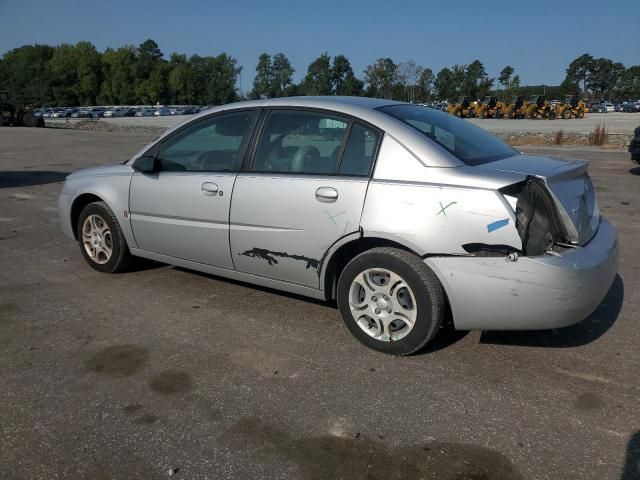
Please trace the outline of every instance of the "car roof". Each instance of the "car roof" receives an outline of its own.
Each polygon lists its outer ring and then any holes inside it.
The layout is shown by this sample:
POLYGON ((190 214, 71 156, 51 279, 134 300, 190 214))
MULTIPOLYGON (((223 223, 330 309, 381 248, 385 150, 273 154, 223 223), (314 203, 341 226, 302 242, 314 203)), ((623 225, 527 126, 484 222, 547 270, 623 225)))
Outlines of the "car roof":
MULTIPOLYGON (((366 97, 334 96, 305 96, 303 97, 287 97, 236 102, 206 109, 169 129, 151 144, 159 143, 168 135, 185 125, 216 113, 241 109, 279 107, 304 108, 323 109, 350 116, 360 119, 378 128, 391 136, 408 150, 422 163, 426 166, 443 167, 458 167, 464 164, 443 148, 430 141, 418 130, 378 110, 379 108, 392 105, 412 105, 404 102, 366 97)), ((134 155, 133 160, 145 152, 151 145, 134 155)), ((415 108, 427 108, 417 106, 415 108)))

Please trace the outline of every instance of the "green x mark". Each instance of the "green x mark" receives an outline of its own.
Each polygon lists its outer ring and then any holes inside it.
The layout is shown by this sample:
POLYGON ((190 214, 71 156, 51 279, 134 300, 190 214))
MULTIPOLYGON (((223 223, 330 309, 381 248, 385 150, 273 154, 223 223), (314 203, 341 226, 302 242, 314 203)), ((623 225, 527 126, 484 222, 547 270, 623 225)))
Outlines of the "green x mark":
POLYGON ((452 205, 457 204, 456 200, 452 202, 451 201, 448 205, 444 206, 443 207, 442 202, 439 202, 441 209, 437 214, 437 215, 442 214, 444 214, 445 218, 447 216, 445 210, 451 206, 452 205))

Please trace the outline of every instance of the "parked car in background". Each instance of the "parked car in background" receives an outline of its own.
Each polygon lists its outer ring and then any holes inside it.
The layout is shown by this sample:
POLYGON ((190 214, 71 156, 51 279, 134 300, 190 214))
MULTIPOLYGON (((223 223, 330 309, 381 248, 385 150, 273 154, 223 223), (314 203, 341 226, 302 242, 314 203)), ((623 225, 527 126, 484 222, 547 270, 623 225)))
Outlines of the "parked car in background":
POLYGON ((154 115, 156 110, 153 108, 149 108, 146 107, 139 109, 135 114, 136 117, 141 117, 152 116, 154 115))
POLYGON ((171 111, 169 109, 165 108, 161 108, 157 110, 154 113, 155 116, 169 116, 171 115, 171 111))
POLYGON ((631 102, 626 101, 621 104, 621 111, 624 112, 632 112, 635 110, 632 102, 631 102))
POLYGON ((104 109, 100 107, 94 107, 90 110, 90 114, 91 118, 102 118, 104 115, 104 109))
MULTIPOLYGON (((522 154, 483 129, 440 111, 390 100, 355 97, 294 97, 236 103, 208 110, 167 132, 125 163, 76 171, 67 177, 59 198, 60 221, 65 234, 76 241, 90 267, 108 273, 125 270, 132 255, 316 298, 336 301, 346 326, 361 343, 382 352, 399 355, 414 353, 431 340, 449 314, 456 330, 508 330, 548 329, 570 325, 587 317, 600 304, 616 276, 618 252, 617 231, 600 213, 587 162, 522 154)), ((110 288, 103 281, 87 288, 110 288)))
POLYGON ((91 114, 90 110, 84 109, 80 109, 73 112, 70 117, 73 118, 90 118, 91 114))
POLYGON ((604 102, 602 105, 607 113, 614 112, 615 112, 615 106, 613 103, 609 102, 604 102))
POLYGON ((115 107, 106 110, 103 115, 105 117, 120 117, 125 116, 123 115, 129 110, 121 107, 115 107))
POLYGON ((590 113, 607 113, 607 111, 604 105, 599 103, 595 103, 590 105, 589 110, 590 113))

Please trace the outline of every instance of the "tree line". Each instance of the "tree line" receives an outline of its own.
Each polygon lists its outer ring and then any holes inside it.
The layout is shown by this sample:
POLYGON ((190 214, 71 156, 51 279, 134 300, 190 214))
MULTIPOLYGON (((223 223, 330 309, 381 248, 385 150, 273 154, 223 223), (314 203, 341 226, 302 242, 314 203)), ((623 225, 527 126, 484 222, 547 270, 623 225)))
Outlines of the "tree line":
POLYGON ((137 46, 126 46, 115 49, 108 48, 101 54, 91 42, 81 41, 74 45, 64 44, 55 47, 44 45, 29 45, 10 50, 0 60, 0 90, 7 90, 14 102, 41 105, 71 105, 154 104, 159 103, 194 104, 227 103, 239 99, 236 84, 241 68, 237 66, 237 61, 225 53, 215 56, 186 55, 173 52, 167 61, 156 42, 150 39, 137 46))
POLYGON ((626 67, 620 63, 583 54, 567 66, 565 80, 558 86, 523 86, 513 67, 506 65, 497 78, 491 78, 480 60, 443 68, 437 74, 412 60, 395 63, 391 58, 380 58, 365 68, 360 79, 355 73, 348 58, 342 54, 331 57, 326 51, 309 64, 301 82, 294 82, 295 69, 284 53, 261 53, 257 63, 252 87, 245 96, 238 88, 238 80, 241 70, 236 59, 224 52, 216 57, 171 53, 167 60, 154 40, 149 39, 137 46, 129 45, 99 52, 92 43, 85 41, 72 45, 26 45, 7 52, 0 59, 0 90, 8 90, 14 102, 41 105, 176 104, 222 104, 246 98, 268 98, 301 95, 345 95, 366 96, 416 102, 456 99, 465 96, 475 100, 489 94, 507 98, 518 95, 544 94, 556 98, 566 94, 579 94, 585 98, 608 99, 640 98, 640 66, 626 67))

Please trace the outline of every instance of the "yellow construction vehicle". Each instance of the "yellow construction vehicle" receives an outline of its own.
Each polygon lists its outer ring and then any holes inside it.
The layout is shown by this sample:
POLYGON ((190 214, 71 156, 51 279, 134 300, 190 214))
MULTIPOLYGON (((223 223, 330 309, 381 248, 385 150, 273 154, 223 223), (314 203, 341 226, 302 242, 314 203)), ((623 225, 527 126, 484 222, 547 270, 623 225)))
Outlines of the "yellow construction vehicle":
POLYGON ((497 97, 493 96, 486 96, 481 100, 471 104, 471 116, 479 118, 503 118, 507 109, 507 105, 503 102, 497 100, 497 97))
POLYGON ((517 119, 522 118, 523 114, 522 110, 524 103, 524 96, 514 96, 509 104, 506 105, 505 114, 507 118, 512 119, 517 119))
POLYGON ((462 97, 459 102, 455 103, 449 103, 447 109, 448 113, 452 115, 457 116, 461 118, 467 118, 471 111, 471 103, 467 97, 462 97))
POLYGON ((524 102, 522 110, 524 111, 524 117, 530 119, 536 119, 540 118, 552 120, 556 118, 555 110, 551 108, 550 104, 546 100, 545 96, 538 95, 536 96, 531 96, 529 101, 524 102))
POLYGON ((583 118, 585 113, 587 109, 585 102, 576 95, 567 95, 564 100, 565 101, 556 106, 556 116, 564 119, 575 118, 583 118))
POLYGON ((35 115, 30 107, 22 105, 15 105, 9 102, 9 93, 5 91, 0 91, 0 126, 15 126, 38 127, 44 126, 44 121, 42 118, 35 115))

